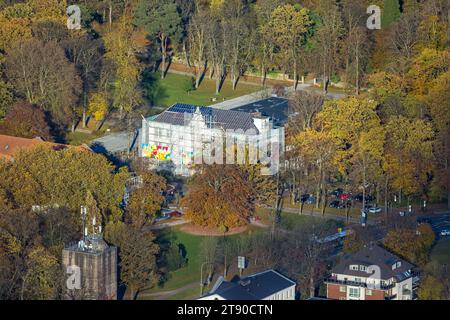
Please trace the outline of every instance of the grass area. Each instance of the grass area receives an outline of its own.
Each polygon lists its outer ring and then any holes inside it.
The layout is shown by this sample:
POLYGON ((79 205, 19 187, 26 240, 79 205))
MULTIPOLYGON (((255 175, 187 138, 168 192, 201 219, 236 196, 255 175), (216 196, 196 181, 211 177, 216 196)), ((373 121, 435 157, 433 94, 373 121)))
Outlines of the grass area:
POLYGON ((433 248, 431 254, 431 260, 436 261, 441 264, 445 264, 450 265, 450 239, 446 239, 446 240, 439 241, 433 248))
MULTIPOLYGON (((176 241, 184 246, 186 251, 187 264, 186 266, 175 271, 169 272, 168 279, 161 285, 153 288, 145 289, 139 293, 138 299, 151 299, 155 297, 147 295, 164 291, 170 291, 187 286, 195 282, 200 283, 200 271, 201 263, 200 256, 201 244, 205 237, 193 235, 183 232, 177 227, 161 230, 157 236, 157 242, 161 243, 169 241, 176 241)), ((198 297, 200 289, 198 285, 193 287, 190 287, 168 298, 171 299, 189 299, 198 297)), ((250 227, 248 232, 254 232, 261 229, 250 227)), ((230 235, 229 237, 236 237, 240 235, 230 235)), ((208 289, 204 289, 206 293, 208 289)))
POLYGON ((238 83, 236 90, 233 91, 230 81, 225 81, 219 95, 215 95, 215 81, 205 78, 198 89, 189 93, 186 92, 186 84, 191 78, 190 76, 168 73, 165 79, 161 80, 155 77, 156 84, 151 85, 157 88, 156 89, 153 98, 154 105, 160 105, 168 107, 177 102, 182 103, 207 106, 212 104, 217 103, 237 97, 255 92, 261 90, 261 86, 244 83, 238 83), (215 102, 211 101, 214 97, 218 100, 215 102))
MULTIPOLYGON (((281 227, 289 230, 293 229, 302 223, 306 222, 311 219, 323 219, 318 217, 314 217, 307 214, 300 215, 295 213, 285 212, 281 212, 281 218, 280 223, 281 227)), ((269 225, 272 223, 272 211, 268 209, 264 208, 257 208, 257 214, 261 219, 262 222, 269 225)), ((324 223, 329 225, 334 228, 343 227, 345 222, 331 219, 324 219, 324 223)))
MULTIPOLYGON (((346 217, 346 209, 341 209, 333 208, 329 207, 330 200, 328 200, 328 204, 325 210, 325 214, 334 215, 339 216, 346 217)), ((362 204, 354 202, 354 206, 350 208, 349 212, 349 216, 353 218, 361 218, 361 212, 362 204)), ((318 213, 322 214, 321 207, 318 209, 315 208, 315 204, 307 204, 305 203, 303 207, 303 214, 308 215, 312 212, 318 213)), ((290 197, 284 197, 283 207, 287 208, 299 210, 299 204, 291 204, 290 197)), ((369 213, 368 220, 379 220, 383 218, 383 213, 373 214, 369 213)))
POLYGON ((161 286, 149 290, 153 292, 173 290, 187 285, 198 280, 199 283, 200 273, 200 250, 202 241, 206 237, 191 235, 180 231, 179 228, 171 228, 169 229, 164 229, 158 236, 157 241, 166 241, 169 239, 175 240, 184 246, 186 250, 187 265, 180 269, 169 273, 169 279, 161 286))
POLYGON ((88 133, 80 132, 74 131, 76 132, 71 132, 67 133, 66 138, 67 143, 71 145, 75 145, 77 146, 83 144, 89 144, 91 141, 104 135, 103 131, 96 133, 88 133))
MULTIPOLYGON (((167 299, 169 300, 193 300, 198 298, 200 294, 200 286, 198 285, 183 291, 172 296, 167 299)), ((206 293, 206 291, 209 289, 204 289, 206 293)))
MULTIPOLYGON (((176 241, 184 246, 186 251, 187 265, 175 271, 170 272, 166 281, 159 286, 152 288, 145 289, 139 293, 138 299, 154 299, 158 297, 148 295, 160 292, 173 290, 188 286, 188 288, 166 298, 173 300, 193 299, 198 297, 200 288, 196 285, 192 286, 188 285, 200 282, 200 275, 201 259, 200 254, 202 241, 205 239, 205 236, 197 236, 186 233, 180 230, 180 226, 161 230, 157 236, 157 242, 161 243, 166 243, 169 241, 176 241)), ((301 216, 296 214, 283 212, 281 215, 281 225, 287 229, 295 228, 295 226, 313 218, 306 215, 301 216)), ((269 224, 270 220, 271 211, 261 207, 256 213, 261 217, 262 222, 269 224)), ((341 227, 342 222, 329 219, 323 219, 324 223, 329 224, 334 228, 341 227)), ((258 232, 263 229, 254 226, 250 226, 247 232, 258 232)), ((228 236, 231 237, 239 237, 240 234, 228 236)), ((232 274, 230 269, 230 275, 232 274)))
MULTIPOLYGON (((66 140, 68 144, 73 145, 89 144, 92 140, 96 139, 103 136, 108 128, 108 126, 107 125, 103 125, 101 129, 97 131, 96 132, 97 123, 94 119, 88 122, 86 129, 87 130, 92 130, 92 133, 76 131, 74 132, 68 132, 66 135, 66 140)), ((81 124, 79 124, 79 127, 81 127, 81 124)))

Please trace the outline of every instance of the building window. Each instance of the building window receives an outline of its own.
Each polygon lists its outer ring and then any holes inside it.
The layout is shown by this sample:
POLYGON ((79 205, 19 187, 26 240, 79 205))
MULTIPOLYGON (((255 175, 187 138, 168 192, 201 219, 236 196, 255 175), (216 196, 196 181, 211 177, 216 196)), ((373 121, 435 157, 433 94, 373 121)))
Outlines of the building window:
POLYGON ((355 282, 360 283, 361 282, 361 278, 355 278, 355 282))
POLYGON ((346 292, 346 286, 340 286, 339 291, 342 292, 346 292))
POLYGON ((362 265, 361 264, 359 268, 360 270, 361 271, 367 271, 367 267, 362 265))
POLYGON ((366 291, 366 295, 368 296, 372 296, 372 290, 367 289, 366 291))
POLYGON ((358 288, 349 288, 349 297, 354 298, 359 298, 360 296, 360 289, 358 288))
POLYGON ((350 270, 358 271, 359 270, 359 266, 357 265, 350 265, 350 270))

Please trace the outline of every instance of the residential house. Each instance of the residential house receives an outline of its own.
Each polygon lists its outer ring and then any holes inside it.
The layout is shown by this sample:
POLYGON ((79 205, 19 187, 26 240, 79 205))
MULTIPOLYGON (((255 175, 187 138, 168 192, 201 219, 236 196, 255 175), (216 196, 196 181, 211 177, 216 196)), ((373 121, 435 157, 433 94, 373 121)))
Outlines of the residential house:
POLYGON ((378 245, 372 244, 364 246, 359 252, 351 254, 345 254, 341 261, 332 269, 332 275, 325 282, 327 286, 327 297, 330 299, 347 300, 410 300, 414 299, 414 292, 417 287, 419 278, 415 270, 415 266, 403 259, 395 255, 378 245))
POLYGON ((223 277, 219 278, 210 292, 206 295, 198 299, 201 300, 295 300, 295 293, 296 283, 273 269, 247 276, 243 278, 237 278, 231 281, 225 281, 223 277))

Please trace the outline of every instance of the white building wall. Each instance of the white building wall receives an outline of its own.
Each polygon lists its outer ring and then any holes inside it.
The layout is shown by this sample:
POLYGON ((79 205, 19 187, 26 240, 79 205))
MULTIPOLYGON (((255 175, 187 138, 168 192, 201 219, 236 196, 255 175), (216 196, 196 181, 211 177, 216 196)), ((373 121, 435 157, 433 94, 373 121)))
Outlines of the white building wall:
MULTIPOLYGON (((171 161, 175 168, 175 174, 184 175, 191 175, 193 171, 186 162, 182 155, 192 153, 196 150, 201 150, 210 144, 213 139, 218 139, 224 136, 225 132, 220 129, 214 129, 208 128, 200 115, 195 114, 188 125, 174 125, 153 121, 143 120, 142 127, 141 145, 146 144, 163 146, 171 148, 171 161)), ((263 130, 258 134, 256 139, 252 139, 248 134, 242 131, 242 133, 237 132, 232 135, 236 140, 243 141, 249 144, 257 147, 260 141, 269 142, 272 137, 276 137, 280 147, 279 154, 284 153, 284 128, 271 129, 272 123, 259 123, 263 130), (257 141, 255 146, 255 140, 257 141)), ((203 155, 196 153, 192 162, 203 155)), ((143 156, 143 151, 141 147, 140 155, 143 156)), ((162 165, 162 160, 158 163, 162 165)))

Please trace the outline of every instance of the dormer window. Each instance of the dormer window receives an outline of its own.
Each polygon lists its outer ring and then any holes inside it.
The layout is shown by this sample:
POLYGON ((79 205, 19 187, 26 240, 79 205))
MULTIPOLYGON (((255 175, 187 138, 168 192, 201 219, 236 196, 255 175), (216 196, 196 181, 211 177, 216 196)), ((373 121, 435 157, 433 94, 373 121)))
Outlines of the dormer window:
POLYGON ((367 271, 367 267, 363 265, 360 265, 359 267, 360 271, 368 272, 367 271))
POLYGON ((350 265, 349 269, 350 267, 350 270, 356 271, 359 271, 359 266, 357 265, 350 265))
POLYGON ((398 268, 401 267, 401 261, 398 261, 396 264, 397 269, 398 268))

